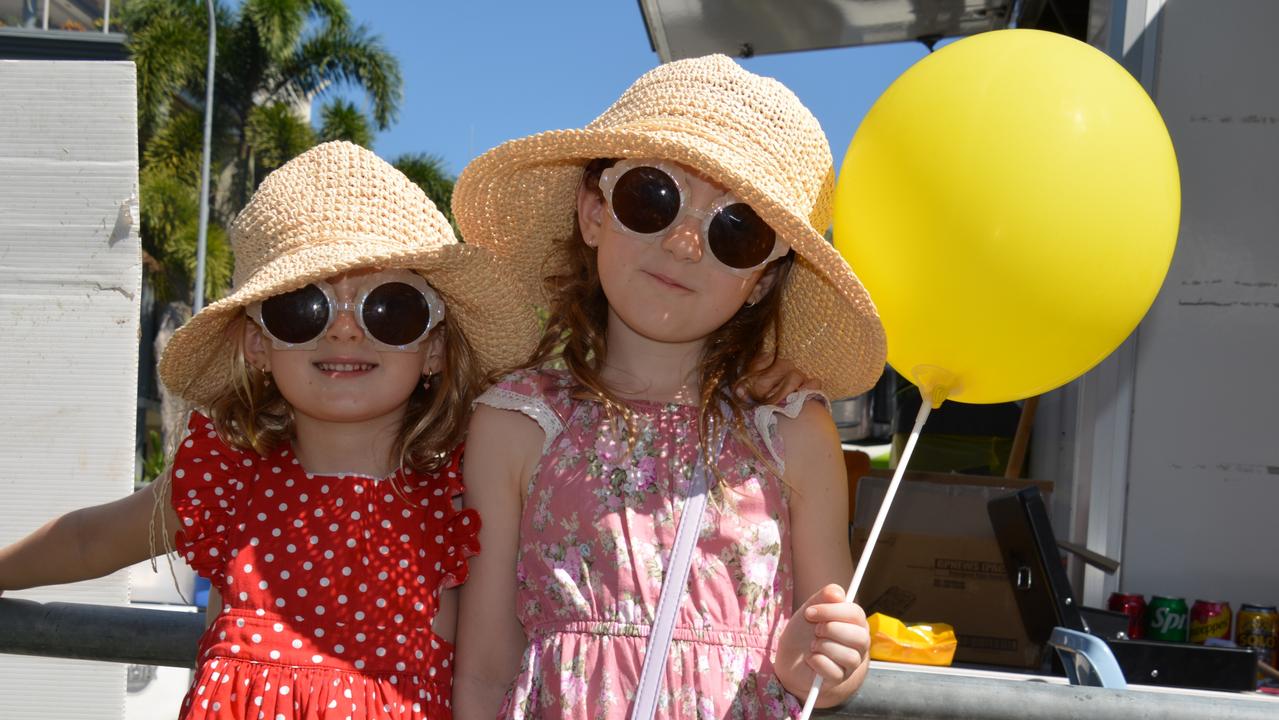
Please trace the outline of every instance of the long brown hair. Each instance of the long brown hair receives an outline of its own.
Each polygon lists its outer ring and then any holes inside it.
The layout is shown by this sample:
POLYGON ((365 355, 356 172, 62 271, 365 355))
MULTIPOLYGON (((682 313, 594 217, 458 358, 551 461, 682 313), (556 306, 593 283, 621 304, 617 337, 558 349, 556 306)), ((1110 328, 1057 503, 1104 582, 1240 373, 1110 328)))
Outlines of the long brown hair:
MULTIPOLYGON (((632 411, 603 381, 601 375, 607 351, 606 337, 608 305, 599 277, 596 252, 585 244, 576 219, 571 234, 559 241, 547 261, 561 266, 554 272, 544 273, 543 287, 550 300, 549 321, 534 356, 525 367, 534 368, 561 359, 578 386, 579 395, 602 403, 610 420, 621 420, 633 436, 635 428, 632 411)), ((765 400, 751 388, 751 381, 762 372, 751 365, 758 359, 775 360, 781 329, 781 297, 788 280, 794 252, 774 262, 769 271, 777 273, 773 286, 756 304, 743 306, 723 325, 709 335, 698 367, 699 427, 704 452, 711 452, 707 446, 712 426, 718 427, 727 420, 739 437, 745 434, 745 406, 736 393, 743 391, 755 404, 765 400), (720 401, 730 407, 732 418, 724 418, 720 401)), ((599 194, 600 174, 617 160, 597 158, 586 165, 581 186, 599 194)))
MULTIPOLYGON (((444 369, 429 377, 429 387, 418 384, 411 394, 404 417, 392 448, 392 464, 419 472, 439 470, 463 438, 471 404, 483 386, 484 378, 475 362, 471 347, 460 327, 446 320, 431 332, 444 334, 444 369)), ((232 356, 233 389, 206 409, 220 437, 231 446, 265 456, 270 454, 282 443, 293 439, 294 421, 292 408, 268 375, 246 363, 243 351, 244 323, 251 321, 242 314, 227 325, 225 339, 235 344, 237 351, 232 356)))

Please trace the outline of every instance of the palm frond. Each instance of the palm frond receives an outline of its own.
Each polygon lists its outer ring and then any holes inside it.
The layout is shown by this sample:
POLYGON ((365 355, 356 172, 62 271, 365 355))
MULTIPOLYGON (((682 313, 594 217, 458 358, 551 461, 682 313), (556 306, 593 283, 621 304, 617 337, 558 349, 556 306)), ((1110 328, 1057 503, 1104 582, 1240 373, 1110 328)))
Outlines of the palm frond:
POLYGON ((191 183, 182 181, 169 170, 148 168, 140 174, 141 237, 143 249, 162 263, 179 228, 198 216, 198 191, 191 183))
MULTIPOLYGON (((206 237, 206 245, 204 295, 207 303, 223 297, 230 286, 233 267, 233 259, 229 242, 225 231, 221 226, 210 223, 206 237)), ((172 240, 166 256, 166 268, 181 272, 186 278, 183 288, 190 288, 194 281, 197 257, 198 219, 180 227, 172 240)))
MULTIPOLYGON (((198 220, 198 188, 164 169, 149 169, 142 172, 140 179, 140 200, 142 216, 141 237, 144 251, 160 266, 152 269, 151 279, 160 302, 178 299, 187 300, 195 273, 198 220)), ((218 298, 229 285, 233 263, 225 232, 220 226, 211 223, 207 235, 205 297, 218 298)))
MULTIPOLYGON (((206 303, 215 301, 226 294, 231 285, 234 261, 228 236, 224 228, 219 225, 210 223, 206 237, 206 245, 204 295, 206 303)), ((182 233, 183 247, 193 248, 189 262, 190 274, 194 278, 196 257, 195 256, 198 222, 185 227, 182 233)))
POLYGON ((311 16, 336 29, 344 29, 350 26, 350 15, 345 0, 309 0, 308 4, 311 16))
POLYGON ((207 19, 195 16, 190 2, 166 2, 162 0, 144 0, 125 4, 122 20, 128 36, 126 46, 136 67, 139 120, 144 137, 166 118, 174 98, 204 85, 203 76, 207 63, 207 19))
POLYGON ((245 140, 256 161, 258 174, 264 174, 275 168, 314 145, 316 141, 315 135, 307 120, 299 116, 293 108, 283 103, 274 104, 256 107, 251 111, 245 134, 245 140))
POLYGON ((271 100, 264 88, 275 79, 273 68, 278 64, 278 56, 273 57, 261 38, 257 26, 247 14, 240 12, 224 31, 219 31, 217 96, 219 106, 227 107, 237 118, 242 126, 253 106, 265 100, 271 100))
POLYGON ((190 183, 198 183, 202 156, 203 130, 203 114, 192 109, 180 108, 173 113, 165 124, 159 127, 149 140, 143 152, 142 164, 144 169, 163 171, 190 183))
POLYGON ((312 97, 336 84, 346 84, 361 90, 369 97, 376 129, 387 129, 397 114, 402 97, 402 79, 398 61, 385 47, 379 37, 372 35, 363 25, 347 29, 329 28, 304 40, 292 57, 283 63, 279 75, 281 82, 279 90, 312 97))
POLYGON ((367 148, 372 144, 373 134, 368 118, 349 100, 335 99, 325 104, 320 111, 321 125, 318 138, 325 141, 336 140, 347 140, 367 148))
MULTIPOLYGON (((389 127, 401 104, 402 80, 399 64, 376 35, 352 22, 345 0, 222 0, 215 5, 218 40, 214 113, 212 219, 209 229, 206 297, 216 298, 229 283, 232 263, 223 228, 239 212, 265 174, 315 143, 318 137, 347 139, 369 146, 375 130, 389 127), (311 126, 306 107, 324 92, 339 84, 356 89, 368 96, 368 113, 360 113, 356 103, 339 99, 322 107, 319 134, 311 126)), ((199 171, 207 48, 207 10, 204 0, 129 0, 121 15, 138 75, 143 226, 143 243, 161 299, 188 296, 194 270, 195 240, 198 229, 199 171)), ((437 158, 411 155, 405 168, 446 213, 453 183, 437 158)))
POLYGON ((256 36, 256 40, 271 58, 278 59, 287 57, 300 39, 308 18, 310 3, 303 0, 245 0, 240 8, 241 27, 251 26, 256 36))

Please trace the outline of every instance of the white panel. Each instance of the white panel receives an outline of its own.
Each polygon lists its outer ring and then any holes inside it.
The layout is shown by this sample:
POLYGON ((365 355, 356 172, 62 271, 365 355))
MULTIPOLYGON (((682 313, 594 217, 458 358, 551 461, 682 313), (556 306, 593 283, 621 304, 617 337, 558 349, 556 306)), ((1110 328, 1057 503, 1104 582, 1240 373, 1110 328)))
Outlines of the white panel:
MULTIPOLYGON (((124 707, 124 720, 174 720, 193 678, 193 671, 187 668, 141 665, 128 665, 127 691, 124 707)), ((135 581, 133 597, 135 607, 173 612, 200 613, 200 609, 194 606, 138 602, 138 576, 153 575, 148 567, 134 566, 135 581)), ((167 573, 163 576, 168 579, 167 573)))
POLYGON ((1182 171, 1183 209, 1178 249, 1165 287, 1142 328, 1138 349, 1122 584, 1127 591, 1230 601, 1237 611, 1240 602, 1279 604, 1279 575, 1266 550, 1274 545, 1279 496, 1279 251, 1279 101, 1274 74, 1279 58, 1272 31, 1279 23, 1279 4, 1265 0, 1235 0, 1214 3, 1168 2, 1163 6, 1156 73, 1156 99, 1172 134, 1182 171))
MULTIPOLYGON (((0 61, 0 336, 5 339, 0 366, 0 545, 12 542, 59 513, 121 497, 132 490, 141 263, 136 221, 137 151, 135 71, 129 62, 0 61)), ((43 718, 121 718, 124 704, 125 665, 0 655, 0 716, 8 720, 43 718)), ((101 580, 10 594, 43 601, 122 603, 128 600, 128 573, 123 571, 101 580)))
MULTIPOLYGON (((1120 347, 1094 369, 1067 386, 1046 395, 1043 407, 1056 414, 1036 430, 1032 468, 1037 477, 1059 481, 1057 497, 1067 500, 1054 506, 1053 518, 1058 534, 1116 560, 1124 561, 1123 534, 1125 525, 1137 347, 1146 325, 1146 320, 1120 347), (1045 430, 1052 434, 1040 437, 1045 430)), ((1153 95, 1155 54, 1158 47, 1159 15, 1164 0, 1129 0, 1125 2, 1096 1, 1090 4, 1089 42, 1121 63, 1153 95)), ((1071 582, 1085 605, 1102 607, 1108 594, 1118 587, 1119 579, 1070 556, 1068 565, 1071 582)))

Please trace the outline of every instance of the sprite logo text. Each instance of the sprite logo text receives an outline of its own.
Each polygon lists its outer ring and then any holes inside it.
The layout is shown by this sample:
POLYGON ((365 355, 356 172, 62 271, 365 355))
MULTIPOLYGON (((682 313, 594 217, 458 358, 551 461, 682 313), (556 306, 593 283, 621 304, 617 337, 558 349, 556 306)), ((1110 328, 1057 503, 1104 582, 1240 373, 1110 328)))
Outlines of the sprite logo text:
POLYGON ((1159 607, 1155 609, 1154 621, 1151 624, 1151 629, 1161 633, 1166 633, 1185 628, 1185 625, 1187 620, 1186 615, 1172 612, 1170 608, 1164 607, 1159 607))

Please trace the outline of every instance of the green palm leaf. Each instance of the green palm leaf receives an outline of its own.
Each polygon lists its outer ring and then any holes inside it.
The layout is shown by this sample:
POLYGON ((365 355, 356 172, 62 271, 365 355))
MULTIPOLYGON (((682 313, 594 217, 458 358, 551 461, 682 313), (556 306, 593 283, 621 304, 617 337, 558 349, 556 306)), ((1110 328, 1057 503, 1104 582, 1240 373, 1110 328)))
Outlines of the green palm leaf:
POLYGON ((255 30, 259 41, 269 57, 278 60, 288 56, 299 41, 309 19, 314 19, 331 28, 344 29, 350 25, 349 11, 341 0, 246 0, 241 7, 241 17, 249 21, 255 30))
MULTIPOLYGON (((140 198, 142 217, 141 237, 144 251, 151 259, 150 278, 160 303, 181 299, 185 300, 195 274, 196 246, 198 223, 198 193, 192 183, 162 169, 151 169, 143 172, 140 178, 140 198)), ((210 225, 207 241, 205 295, 210 298, 220 297, 229 285, 233 263, 225 232, 218 225, 210 225)))
MULTIPOLYGON (((218 297, 230 282, 231 260, 224 229, 243 206, 265 174, 322 139, 345 139, 370 147, 375 131, 391 124, 403 99, 400 66, 375 34, 353 23, 344 0, 226 0, 215 7, 218 37, 210 199, 213 207, 209 232, 206 298, 218 297), (367 96, 367 114, 346 98, 330 100, 319 109, 318 131, 310 126, 310 104, 341 85, 367 96)), ((203 0, 129 0, 121 16, 138 76, 144 248, 149 258, 147 266, 162 300, 187 296, 194 273, 207 49, 207 10, 203 0)), ((453 180, 437 157, 417 153, 396 160, 448 216, 453 180)))
POLYGON ((320 112, 321 122, 319 137, 322 141, 346 140, 365 147, 372 146, 373 132, 367 118, 351 101, 336 99, 324 105, 320 112))
POLYGON ((257 162, 256 172, 262 176, 314 145, 316 141, 316 136, 309 123, 296 108, 284 103, 276 103, 269 105, 256 107, 251 111, 245 133, 245 140, 257 162))
POLYGON ((377 130, 386 129, 395 118, 402 98, 402 79, 398 62, 385 48, 378 37, 370 34, 362 25, 352 28, 329 27, 303 41, 294 54, 281 64, 278 91, 294 96, 310 98, 336 85, 349 85, 363 90, 369 99, 377 130))
POLYGON ((122 17, 123 26, 128 34, 127 47, 136 67, 139 116, 139 122, 144 137, 165 120, 173 101, 194 84, 202 84, 207 62, 207 19, 202 2, 198 4, 200 15, 196 16, 197 3, 191 2, 175 2, 171 0, 136 0, 126 5, 122 17))

